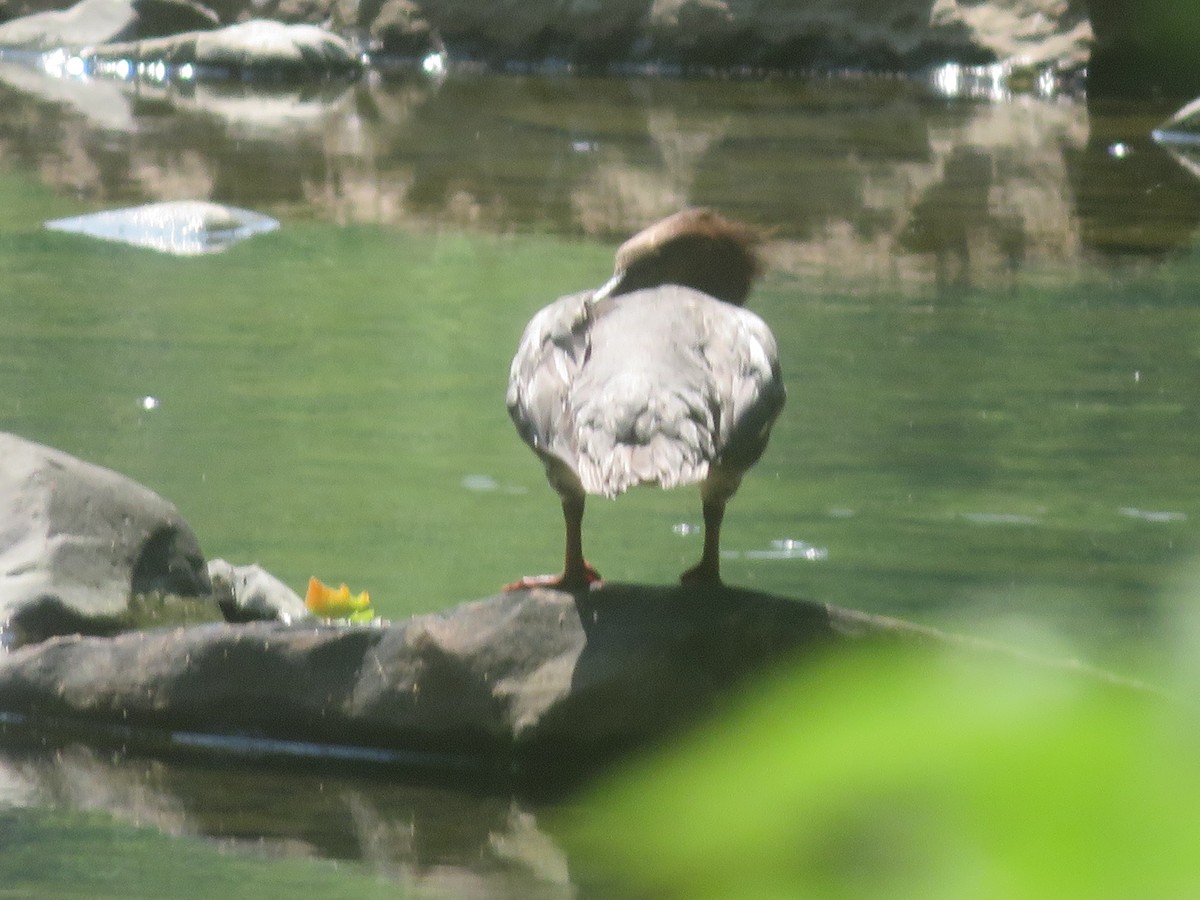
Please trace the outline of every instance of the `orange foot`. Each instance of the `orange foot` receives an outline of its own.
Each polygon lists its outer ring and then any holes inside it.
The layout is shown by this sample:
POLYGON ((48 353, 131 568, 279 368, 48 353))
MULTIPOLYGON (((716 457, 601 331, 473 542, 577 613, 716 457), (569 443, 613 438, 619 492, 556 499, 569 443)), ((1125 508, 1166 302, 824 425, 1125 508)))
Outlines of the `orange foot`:
POLYGON ((578 573, 569 573, 565 572, 559 575, 550 574, 531 576, 525 576, 513 582, 507 584, 502 588, 506 592, 528 589, 539 587, 569 591, 583 590, 602 581, 602 577, 594 567, 585 562, 582 571, 578 573))

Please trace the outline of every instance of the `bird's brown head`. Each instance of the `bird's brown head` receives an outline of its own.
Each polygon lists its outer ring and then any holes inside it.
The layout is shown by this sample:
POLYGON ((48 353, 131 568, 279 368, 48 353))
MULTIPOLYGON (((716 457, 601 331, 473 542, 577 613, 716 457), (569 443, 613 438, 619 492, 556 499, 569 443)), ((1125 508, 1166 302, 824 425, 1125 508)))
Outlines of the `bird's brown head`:
POLYGON ((617 251, 614 278, 599 292, 607 297, 668 284, 690 287, 735 305, 743 305, 761 266, 757 248, 761 241, 761 235, 749 226, 729 220, 708 209, 684 209, 652 225, 630 238, 617 251))

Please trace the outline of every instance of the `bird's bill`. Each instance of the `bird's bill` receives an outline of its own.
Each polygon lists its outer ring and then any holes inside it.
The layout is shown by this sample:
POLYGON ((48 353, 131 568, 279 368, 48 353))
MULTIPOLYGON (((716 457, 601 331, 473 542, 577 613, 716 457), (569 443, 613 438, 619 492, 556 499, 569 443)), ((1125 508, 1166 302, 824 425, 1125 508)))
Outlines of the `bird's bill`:
POLYGON ((618 272, 607 282, 593 293, 592 298, 593 302, 602 300, 617 293, 624 276, 624 272, 618 272))

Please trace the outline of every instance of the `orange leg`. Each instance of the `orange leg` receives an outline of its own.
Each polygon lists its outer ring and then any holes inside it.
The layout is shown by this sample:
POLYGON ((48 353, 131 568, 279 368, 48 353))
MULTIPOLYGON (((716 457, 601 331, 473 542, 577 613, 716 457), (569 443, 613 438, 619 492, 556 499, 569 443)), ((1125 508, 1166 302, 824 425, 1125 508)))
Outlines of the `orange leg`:
POLYGON ((569 495, 563 497, 562 504, 566 537, 564 557, 564 569, 561 575, 526 576, 505 586, 504 591, 510 591, 538 587, 557 588, 570 591, 585 589, 592 584, 601 580, 601 576, 584 558, 582 550, 582 524, 585 503, 583 495, 569 495))

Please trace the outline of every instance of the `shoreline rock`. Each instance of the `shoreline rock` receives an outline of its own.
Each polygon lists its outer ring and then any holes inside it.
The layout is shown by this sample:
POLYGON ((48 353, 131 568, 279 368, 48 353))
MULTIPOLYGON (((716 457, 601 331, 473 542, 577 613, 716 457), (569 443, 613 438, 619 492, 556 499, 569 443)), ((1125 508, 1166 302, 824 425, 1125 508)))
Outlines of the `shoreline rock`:
POLYGON ((502 595, 384 627, 289 626, 273 623, 210 626, 128 633, 106 638, 66 636, 25 647, 0 658, 0 708, 11 722, 15 713, 35 728, 38 722, 69 723, 80 734, 102 738, 106 728, 141 729, 145 743, 172 747, 171 732, 391 751, 387 758, 420 763, 422 768, 498 776, 535 768, 539 778, 568 777, 670 729, 773 656, 834 635, 826 608, 734 591, 701 602, 679 590, 613 588, 579 600, 559 592, 537 591, 502 595))
MULTIPOLYGON (((455 0, 379 0, 361 5, 340 0, 131 0, 83 0, 70 7, 58 0, 0 0, 0 50, 42 51, 83 48, 164 39, 172 56, 180 53, 175 41, 186 33, 267 18, 281 24, 325 27, 336 41, 346 37, 379 55, 415 59, 431 54, 503 70, 514 68, 621 72, 636 69, 790 72, 868 71, 911 72, 948 63, 971 65, 998 63, 1026 71, 1043 68, 1086 73, 1095 95, 1188 97, 1200 89, 1200 79, 1191 54, 1200 33, 1200 11, 1184 11, 1176 1, 1148 3, 1134 13, 1112 0, 1064 3, 1059 0, 948 0, 878 3, 813 0, 789 5, 765 0, 613 0, 568 6, 548 0, 516 4, 464 4, 455 0)), ((160 46, 132 51, 162 53, 160 46)))
POLYGON ((0 48, 16 48, 35 51, 75 48, 120 41, 160 37, 185 31, 218 27, 218 16, 206 7, 188 0, 81 0, 73 5, 49 9, 0 23, 0 48))
POLYGON ((66 10, 37 13, 0 24, 0 54, 34 54, 31 65, 73 77, 107 77, 122 81, 134 79, 155 81, 209 79, 274 83, 356 78, 362 71, 363 59, 346 39, 316 24, 279 22, 255 17, 222 27, 215 12, 186 0, 81 0, 66 10), (41 53, 53 58, 38 58, 41 53))
POLYGON ((284 23, 262 19, 252 19, 217 29, 193 31, 124 43, 106 43, 88 50, 88 58, 95 64, 165 65, 175 71, 188 66, 193 68, 193 78, 215 78, 219 80, 252 81, 256 80, 293 82, 329 79, 354 79, 362 71, 362 59, 345 39, 317 25, 284 23))
MULTIPOLYGON (((0 656, 0 742, 27 742, 33 734, 154 754, 319 763, 379 764, 406 772, 550 791, 577 783, 627 754, 656 744, 703 718, 750 679, 786 661, 879 638, 987 654, 1009 651, 887 618, 732 588, 702 590, 613 584, 579 596, 539 589, 504 594, 393 624, 339 627, 323 623, 216 624, 126 633, 111 637, 60 636, 0 656)), ((1107 680, 1123 687, 1137 686, 1068 662, 1063 671, 1107 680)))
POLYGON ((157 604, 159 613, 169 607, 183 616, 190 607, 216 609, 198 538, 173 505, 149 489, 116 472, 10 434, 0 433, 0 603, 5 645, 34 641, 65 632, 114 633, 130 626, 144 610, 144 597, 177 598, 157 604))
MULTIPOLYGON (((795 4, 717 0, 619 0, 565 6, 553 0, 508 4, 465 4, 451 0, 390 0, 350 5, 341 0, 214 0, 208 6, 183 0, 83 0, 66 11, 38 11, 0 25, 0 48, 103 47, 106 59, 123 52, 183 59, 197 38, 182 32, 213 28, 217 22, 239 29, 262 19, 297 27, 328 26, 330 39, 344 33, 383 55, 419 57, 432 53, 503 69, 512 66, 572 68, 591 71, 643 65, 784 71, 852 69, 908 72, 946 62, 973 64, 996 62, 1074 70, 1086 65, 1093 35, 1086 8, 1053 0, 919 3, 895 0, 888 4, 818 0, 795 4), (153 39, 152 46, 131 47, 126 42, 153 39)), ((226 28, 210 39, 222 43, 238 38, 226 28)), ((288 65, 288 56, 276 54, 271 65, 288 65)))

